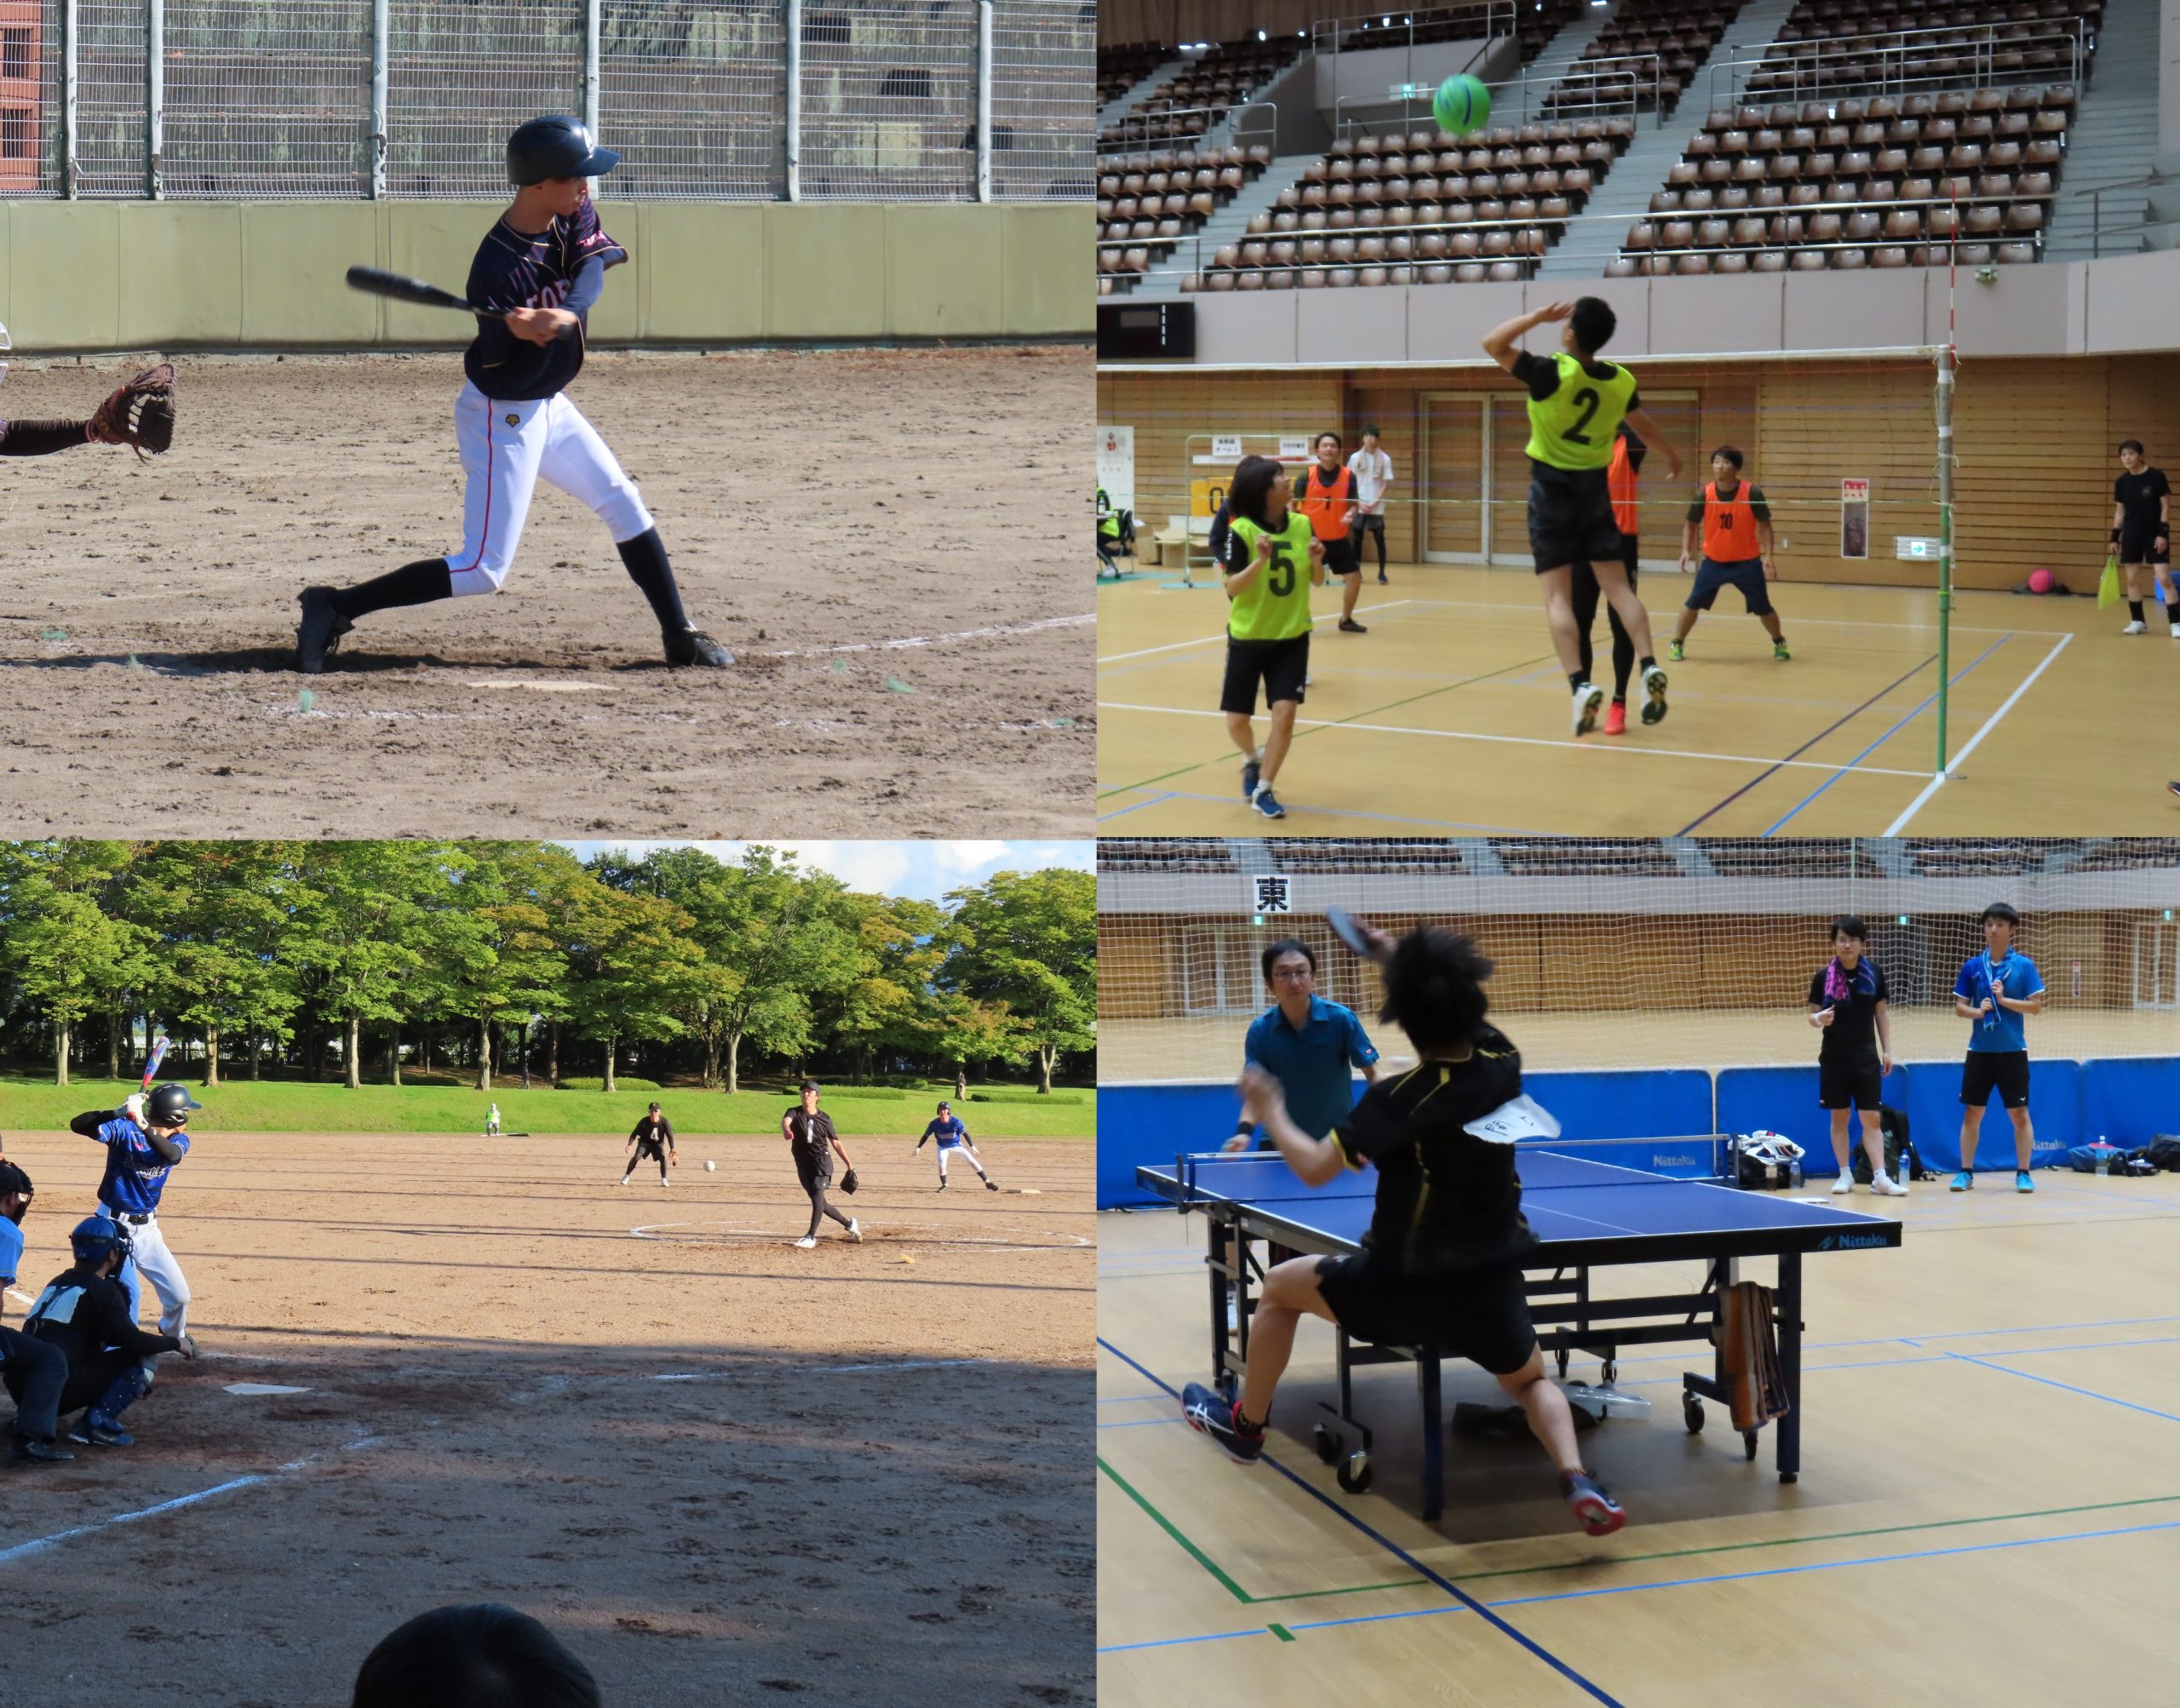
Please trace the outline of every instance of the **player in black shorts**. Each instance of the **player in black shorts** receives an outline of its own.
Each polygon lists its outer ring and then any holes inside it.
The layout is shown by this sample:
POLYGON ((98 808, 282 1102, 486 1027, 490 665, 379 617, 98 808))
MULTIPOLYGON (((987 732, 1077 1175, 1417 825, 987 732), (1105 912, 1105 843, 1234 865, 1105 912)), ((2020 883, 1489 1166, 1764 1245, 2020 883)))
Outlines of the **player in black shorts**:
POLYGON ((1182 1394, 1185 1419, 1242 1464, 1260 1458, 1275 1388, 1290 1358, 1296 1327, 1305 1314, 1331 1320, 1357 1338, 1381 1344, 1430 1347, 1480 1363, 1519 1405, 1558 1469, 1563 1497, 1590 1534, 1606 1535, 1625 1522, 1624 1510, 1582 1466, 1569 1403, 1546 1372, 1529 1310, 1522 1260, 1535 1239, 1523 1213, 1514 1146, 1479 1137, 1470 1129, 1494 1114, 1543 1115, 1523 1098, 1519 1053, 1486 1019, 1490 961, 1471 938, 1426 926, 1399 940, 1369 933, 1385 987, 1380 1017, 1402 1026, 1420 1061, 1409 1073, 1378 1081, 1328 1138, 1313 1139, 1289 1117, 1277 1080, 1257 1066, 1246 1069, 1242 1084, 1245 1115, 1257 1120, 1303 1182, 1322 1186, 1346 1167, 1374 1166, 1378 1179, 1371 1229, 1357 1256, 1292 1258, 1269 1270, 1253 1321, 1245 1380, 1237 1401, 1193 1383, 1182 1394))
POLYGON ((858 1243, 863 1237, 858 1221, 843 1214, 829 1202, 825 1193, 832 1180, 832 1159, 836 1154, 849 1176, 853 1174, 853 1166, 829 1115, 818 1109, 819 1087, 807 1080, 801 1084, 799 1106, 784 1112, 781 1129, 791 1149, 800 1183, 811 1201, 812 1211, 807 1233, 794 1243, 800 1249, 814 1249, 822 1220, 829 1218, 841 1226, 846 1239, 858 1243))
POLYGON ((1854 1183, 1848 1132, 1850 1109, 1862 1111, 1862 1143, 1872 1169, 1871 1190, 1879 1195, 1906 1195, 1907 1187, 1891 1179, 1885 1166, 1880 1115, 1882 1080, 1891 1068, 1889 989, 1883 970, 1866 955, 1867 929, 1860 917, 1843 914, 1833 925, 1833 960, 1812 977, 1809 991, 1810 1023, 1823 1033, 1820 1052, 1820 1106, 1830 1113, 1833 1147, 1840 1172, 1832 1191, 1850 1194, 1854 1183))
POLYGON ((1353 618, 1361 586, 1361 562, 1357 541, 1351 531, 1357 512, 1356 474, 1340 458, 1344 446, 1339 434, 1328 431, 1318 435, 1312 446, 1317 459, 1294 479, 1293 507, 1310 519, 1314 536, 1322 549, 1325 575, 1342 578, 1342 604, 1339 630, 1358 634, 1368 630, 1353 618))
POLYGON ((2115 479, 2111 542, 2123 568, 2131 619, 2123 634, 2147 633, 2141 575, 2142 565, 2165 566, 2167 584, 2166 613, 2171 637, 2180 639, 2180 585, 2172 585, 2170 570, 2169 510, 2171 487, 2164 471, 2148 466, 2142 441, 2129 438, 2118 446, 2123 473, 2115 479))
POLYGON ((668 1174, 669 1157, 678 1165, 672 1128, 656 1101, 649 1103, 646 1115, 635 1125, 628 1138, 627 1168, 617 1184, 626 1186, 631 1175, 646 1159, 657 1161, 661 1186, 671 1185, 668 1174))

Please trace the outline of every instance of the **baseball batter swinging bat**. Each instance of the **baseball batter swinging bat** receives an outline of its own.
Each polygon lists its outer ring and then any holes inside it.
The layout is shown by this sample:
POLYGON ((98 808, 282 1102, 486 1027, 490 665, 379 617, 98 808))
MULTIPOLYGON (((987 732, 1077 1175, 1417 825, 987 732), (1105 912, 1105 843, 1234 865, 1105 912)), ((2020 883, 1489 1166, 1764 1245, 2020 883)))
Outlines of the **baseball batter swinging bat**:
POLYGON ((487 314, 490 312, 478 309, 462 298, 425 281, 375 267, 354 266, 347 270, 346 281, 353 289, 421 305, 487 314))

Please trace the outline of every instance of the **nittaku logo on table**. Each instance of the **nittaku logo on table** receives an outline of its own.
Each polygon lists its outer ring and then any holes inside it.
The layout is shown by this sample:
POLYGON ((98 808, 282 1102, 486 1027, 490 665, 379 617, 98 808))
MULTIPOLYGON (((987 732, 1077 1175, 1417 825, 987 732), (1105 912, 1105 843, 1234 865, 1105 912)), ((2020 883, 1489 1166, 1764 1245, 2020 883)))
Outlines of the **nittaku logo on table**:
POLYGON ((1862 1235, 1841 1234, 1825 1236, 1817 1249, 1825 1250, 1884 1247, 1888 1242, 1881 1235, 1862 1235))

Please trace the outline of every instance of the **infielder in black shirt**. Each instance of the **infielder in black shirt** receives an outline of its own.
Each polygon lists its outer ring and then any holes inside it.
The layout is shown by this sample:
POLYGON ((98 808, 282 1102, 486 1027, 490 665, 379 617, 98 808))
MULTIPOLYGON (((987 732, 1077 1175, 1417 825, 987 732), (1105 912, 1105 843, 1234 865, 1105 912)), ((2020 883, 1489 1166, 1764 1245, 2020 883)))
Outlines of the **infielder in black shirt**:
POLYGON ((1328 1138, 1314 1139, 1289 1118, 1277 1080, 1253 1065, 1242 1080, 1244 1114, 1259 1121, 1294 1172, 1310 1186, 1324 1185, 1345 1167, 1378 1169, 1374 1218, 1360 1252, 1353 1256, 1292 1258, 1268 1270, 1249 1337, 1246 1378, 1237 1402, 1194 1383, 1182 1395, 1185 1419, 1242 1464, 1260 1458, 1275 1388, 1290 1358, 1296 1326, 1305 1313, 1334 1321, 1357 1338, 1381 1344, 1429 1347, 1482 1364, 1518 1404, 1557 1465, 1565 1500, 1590 1534, 1606 1535, 1625 1523, 1623 1509, 1582 1466, 1569 1403, 1546 1373, 1528 1306, 1522 1260, 1535 1239, 1523 1216, 1512 1132, 1556 1132, 1548 1117, 1523 1095, 1518 1052, 1485 1019, 1490 961, 1471 938, 1426 926, 1400 939, 1368 933, 1385 985, 1380 1018, 1400 1024, 1420 1058, 1412 1072, 1377 1081, 1328 1138))
POLYGON ((835 1153, 851 1177, 854 1169, 829 1116, 818 1109, 819 1087, 807 1080, 801 1084, 800 1106, 784 1112, 782 1126, 783 1136, 789 1143, 800 1184, 812 1201, 811 1220, 806 1235, 794 1243, 801 1249, 814 1248, 821 1220, 829 1218, 844 1228, 846 1239, 859 1243, 862 1238, 859 1221, 844 1215, 828 1202, 825 1190, 831 1182, 832 1158, 835 1153))
POLYGON ((646 1160, 655 1160, 658 1165, 661 1186, 671 1185, 668 1172, 670 1161, 678 1166, 673 1131, 657 1101, 649 1103, 646 1115, 635 1125, 627 1140, 627 1168, 617 1184, 625 1186, 636 1168, 646 1160))

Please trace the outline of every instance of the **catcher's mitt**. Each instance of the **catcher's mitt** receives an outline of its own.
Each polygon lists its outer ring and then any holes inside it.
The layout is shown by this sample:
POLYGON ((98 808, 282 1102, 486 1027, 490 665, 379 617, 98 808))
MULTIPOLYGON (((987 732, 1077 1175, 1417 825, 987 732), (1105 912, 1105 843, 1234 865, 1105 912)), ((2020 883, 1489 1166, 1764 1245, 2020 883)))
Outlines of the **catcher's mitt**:
POLYGON ((146 450, 158 455, 171 445, 175 420, 174 370, 170 364, 161 364, 140 373, 113 393, 102 403, 88 425, 89 438, 100 443, 130 444, 141 460, 146 450))
POLYGON ((858 1191, 859 1185, 859 1179, 855 1170, 852 1166, 846 1172, 840 1183, 840 1189, 846 1194, 852 1195, 858 1191))

